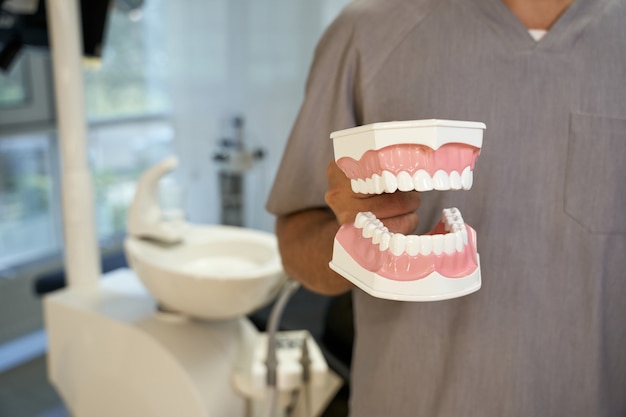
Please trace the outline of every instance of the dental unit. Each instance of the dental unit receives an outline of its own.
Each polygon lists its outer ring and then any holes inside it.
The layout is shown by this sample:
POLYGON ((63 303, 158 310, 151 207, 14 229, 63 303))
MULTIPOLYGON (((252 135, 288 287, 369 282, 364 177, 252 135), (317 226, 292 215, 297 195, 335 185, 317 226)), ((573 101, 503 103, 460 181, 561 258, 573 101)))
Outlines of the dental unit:
MULTIPOLYGON (((146 171, 139 181, 128 219, 128 236, 125 243, 126 256, 132 268, 122 268, 101 274, 94 218, 93 192, 87 154, 78 6, 77 1, 47 0, 48 30, 53 44, 52 53, 59 125, 65 247, 66 288, 44 295, 43 309, 47 342, 47 376, 71 415, 77 417, 145 416, 150 417, 274 417, 287 408, 293 417, 320 415, 341 385, 341 379, 329 369, 316 343, 306 330, 276 334, 279 339, 273 357, 274 367, 266 366, 259 354, 272 338, 256 328, 246 315, 275 299, 285 300, 294 287, 283 272, 275 236, 270 233, 240 227, 192 224, 182 218, 168 219, 157 202, 159 178, 177 165, 177 160, 169 158, 146 171), (271 384, 265 379, 270 370, 275 377, 271 384)), ((278 320, 273 320, 273 328, 278 328, 278 320)))
MULTIPOLYGON (((426 235, 408 235, 390 232, 372 212, 359 212, 353 223, 342 225, 335 237, 330 267, 335 271, 372 296, 399 301, 434 301, 459 297, 477 291, 481 285, 480 265, 476 242, 476 232, 464 221, 458 208, 444 208, 439 223, 426 235)), ((350 180, 353 193, 376 194, 414 191, 427 191, 468 190, 472 188, 474 167, 482 146, 484 123, 475 122, 431 119, 425 120, 377 123, 333 132, 332 137, 336 164, 350 180)))
POLYGON ((97 286, 78 290, 71 287, 47 296, 44 303, 49 341, 50 379, 75 417, 135 416, 166 417, 177 415, 205 417, 239 416, 275 417, 281 409, 294 408, 294 416, 315 415, 304 413, 301 402, 310 401, 317 414, 339 387, 339 380, 328 368, 324 356, 308 331, 278 331, 280 315, 289 297, 299 287, 294 281, 288 280, 282 268, 276 237, 269 233, 235 226, 194 224, 180 218, 172 220, 164 216, 158 202, 159 180, 178 165, 178 159, 171 156, 146 170, 140 178, 128 215, 128 233, 123 246, 131 269, 122 268, 106 274, 97 286), (266 332, 259 331, 246 316, 277 299, 266 332))

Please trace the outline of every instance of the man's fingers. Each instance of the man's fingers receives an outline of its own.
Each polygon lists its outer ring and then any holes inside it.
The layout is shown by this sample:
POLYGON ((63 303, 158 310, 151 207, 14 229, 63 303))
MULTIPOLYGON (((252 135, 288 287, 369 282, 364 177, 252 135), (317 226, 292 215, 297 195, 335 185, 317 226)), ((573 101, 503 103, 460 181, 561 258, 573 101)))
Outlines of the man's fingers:
POLYGON ((327 168, 328 189, 325 196, 326 202, 335 214, 340 224, 353 222, 358 212, 372 212, 378 218, 393 232, 409 234, 417 228, 418 218, 416 212, 420 205, 420 194, 415 191, 406 192, 386 193, 378 195, 370 195, 355 193, 351 190, 350 181, 335 163, 331 162, 327 168))
POLYGON ((411 234, 416 230, 419 223, 418 215, 414 212, 406 214, 389 218, 379 218, 388 229, 391 233, 401 233, 406 235, 411 234))

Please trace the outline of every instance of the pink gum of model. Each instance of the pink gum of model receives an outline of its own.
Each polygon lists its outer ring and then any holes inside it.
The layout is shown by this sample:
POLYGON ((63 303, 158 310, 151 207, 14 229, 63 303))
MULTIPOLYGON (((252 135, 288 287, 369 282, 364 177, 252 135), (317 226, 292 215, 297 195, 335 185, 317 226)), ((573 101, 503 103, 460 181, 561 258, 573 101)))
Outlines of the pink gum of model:
POLYGON ((367 178, 374 174, 382 175, 383 169, 397 175, 403 171, 413 175, 418 169, 422 169, 433 175, 436 171, 443 170, 448 173, 454 171, 461 172, 468 166, 473 171, 480 149, 469 145, 450 143, 440 147, 436 151, 424 145, 408 144, 391 145, 379 150, 369 150, 357 161, 349 157, 343 157, 337 160, 337 164, 349 179, 367 178))
MULTIPOLYGON (((468 242, 461 251, 448 254, 444 252, 437 254, 432 252, 428 255, 419 254, 412 256, 405 252, 398 256, 392 254, 390 249, 381 251, 378 245, 372 244, 372 240, 362 237, 362 230, 351 224, 345 224, 340 229, 335 238, 359 265, 370 272, 374 272, 385 278, 400 281, 418 280, 428 276, 433 272, 437 272, 442 276, 448 278, 463 278, 474 272, 478 266, 475 232, 470 226, 466 225, 468 238, 468 242)), ((444 224, 440 222, 428 235, 445 234, 444 224)))

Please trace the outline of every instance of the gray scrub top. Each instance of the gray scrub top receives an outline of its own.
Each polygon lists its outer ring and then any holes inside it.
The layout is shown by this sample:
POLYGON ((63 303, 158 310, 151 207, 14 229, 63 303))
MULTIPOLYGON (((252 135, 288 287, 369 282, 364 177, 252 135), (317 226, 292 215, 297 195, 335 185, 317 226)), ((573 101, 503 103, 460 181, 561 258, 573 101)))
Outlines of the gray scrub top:
POLYGON ((291 134, 266 208, 276 215, 325 205, 326 167, 332 157, 331 131, 376 122, 435 118, 484 122, 487 126, 482 152, 477 162, 471 191, 424 192, 420 209, 421 234, 435 225, 444 207, 459 207, 466 222, 477 230, 483 285, 479 292, 458 299, 427 303, 396 302, 374 298, 359 290, 354 290, 356 340, 353 360, 350 410, 353 417, 456 416, 497 417, 555 417, 626 416, 626 2, 621 0, 576 0, 538 43, 500 0, 354 0, 328 29, 318 45, 307 84, 306 97, 291 134))

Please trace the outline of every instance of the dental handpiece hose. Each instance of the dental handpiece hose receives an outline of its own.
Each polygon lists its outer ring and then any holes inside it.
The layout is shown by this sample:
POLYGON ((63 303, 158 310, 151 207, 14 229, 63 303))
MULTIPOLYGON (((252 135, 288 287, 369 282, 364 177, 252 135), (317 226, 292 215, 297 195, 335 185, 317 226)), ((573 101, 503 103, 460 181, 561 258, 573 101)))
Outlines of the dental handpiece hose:
POLYGON ((297 282, 289 279, 282 288, 278 298, 271 311, 267 327, 268 337, 268 345, 266 362, 267 372, 266 381, 271 393, 270 404, 268 411, 267 417, 272 417, 276 415, 278 389, 277 388, 277 370, 278 362, 277 358, 276 335, 283 311, 287 303, 290 298, 301 285, 297 282))
POLYGON ((300 362, 302 367, 302 378, 304 389, 305 415, 309 417, 311 416, 311 394, 310 390, 311 368, 311 359, 308 347, 308 335, 303 338, 302 346, 300 362))

